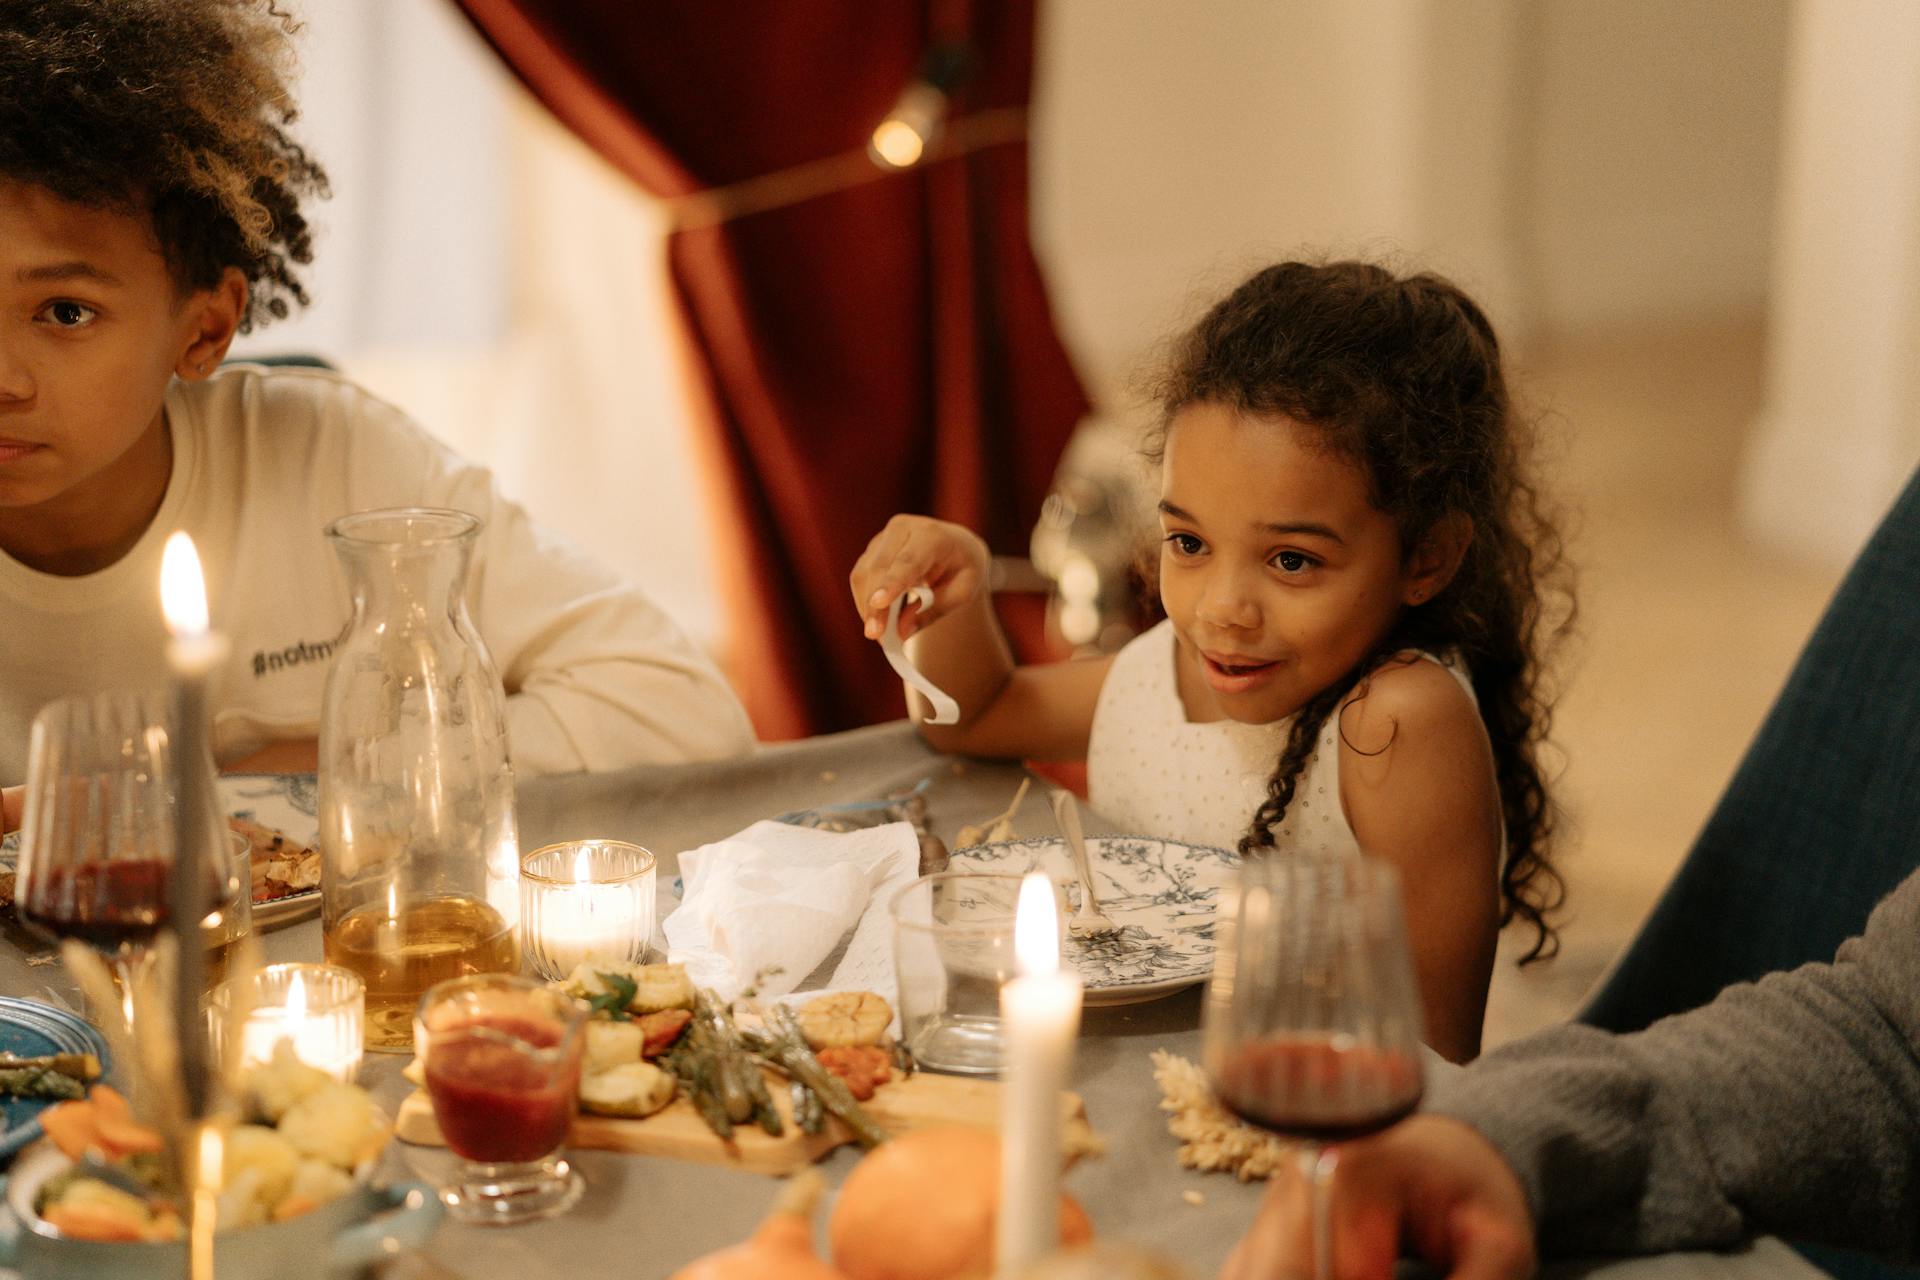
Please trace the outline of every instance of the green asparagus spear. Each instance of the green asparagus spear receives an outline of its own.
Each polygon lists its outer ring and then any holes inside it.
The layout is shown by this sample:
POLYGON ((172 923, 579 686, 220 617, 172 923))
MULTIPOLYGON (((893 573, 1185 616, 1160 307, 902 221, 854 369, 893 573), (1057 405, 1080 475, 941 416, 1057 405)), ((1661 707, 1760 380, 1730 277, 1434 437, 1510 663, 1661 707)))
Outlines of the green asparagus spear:
POLYGON ((31 1068, 49 1070, 88 1085, 101 1077, 103 1071, 97 1055, 86 1052, 73 1052, 31 1057, 20 1057, 10 1052, 0 1051, 0 1071, 31 1068))
POLYGON ((886 1140, 886 1135, 859 1106, 842 1080, 828 1071, 813 1054, 790 1010, 778 1004, 769 1007, 766 1014, 777 1059, 790 1076, 803 1082, 816 1094, 823 1105, 846 1123, 863 1148, 871 1148, 886 1140))
POLYGON ((79 1080, 48 1067, 25 1067, 0 1070, 0 1096, 12 1096, 24 1098, 82 1099, 87 1089, 79 1080))
POLYGON ((824 1128, 824 1110, 818 1096, 798 1078, 789 1081, 790 1095, 795 1121, 802 1131, 809 1134, 818 1134, 824 1128))

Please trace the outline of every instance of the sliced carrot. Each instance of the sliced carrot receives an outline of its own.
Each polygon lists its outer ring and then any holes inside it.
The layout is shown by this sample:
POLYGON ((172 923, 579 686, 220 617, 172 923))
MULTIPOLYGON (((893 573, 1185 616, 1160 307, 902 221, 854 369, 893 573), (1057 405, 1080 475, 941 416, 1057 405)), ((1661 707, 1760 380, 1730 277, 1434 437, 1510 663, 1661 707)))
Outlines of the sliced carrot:
POLYGON ((89 1099, 95 1106, 94 1120, 100 1144, 110 1157, 136 1153, 157 1153, 164 1149, 160 1133, 132 1121, 127 1100, 110 1086, 101 1085, 94 1088, 89 1099))
POLYGON ((145 1240, 147 1224, 101 1205, 56 1203, 45 1210, 42 1218, 63 1235, 75 1239, 102 1241, 129 1242, 145 1240))
POLYGON ((39 1118, 42 1128, 63 1154, 74 1160, 80 1159, 89 1147, 102 1144, 96 1120, 97 1110, 90 1101, 64 1101, 41 1111, 39 1118))

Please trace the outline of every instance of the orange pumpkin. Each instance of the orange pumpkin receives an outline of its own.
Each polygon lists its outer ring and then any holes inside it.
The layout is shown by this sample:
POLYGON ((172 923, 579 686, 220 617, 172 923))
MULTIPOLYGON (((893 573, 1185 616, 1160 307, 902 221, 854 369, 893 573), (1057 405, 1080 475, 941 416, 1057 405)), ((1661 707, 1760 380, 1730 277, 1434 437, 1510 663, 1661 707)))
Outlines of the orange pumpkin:
MULTIPOLYGON (((960 1280, 992 1274, 1000 1177, 1000 1142, 997 1133, 973 1128, 949 1127, 923 1130, 891 1139, 866 1155, 847 1178, 829 1222, 830 1249, 835 1263, 849 1280, 960 1280)), ((1082 1245, 1092 1237, 1091 1223, 1077 1202, 1063 1194, 1060 1207, 1062 1246, 1082 1245)))
POLYGON ((819 1172, 809 1169, 794 1177, 781 1192, 769 1214, 747 1241, 701 1257, 675 1273, 670 1280, 846 1280, 843 1274, 817 1257, 813 1247, 812 1215, 823 1184, 819 1172))

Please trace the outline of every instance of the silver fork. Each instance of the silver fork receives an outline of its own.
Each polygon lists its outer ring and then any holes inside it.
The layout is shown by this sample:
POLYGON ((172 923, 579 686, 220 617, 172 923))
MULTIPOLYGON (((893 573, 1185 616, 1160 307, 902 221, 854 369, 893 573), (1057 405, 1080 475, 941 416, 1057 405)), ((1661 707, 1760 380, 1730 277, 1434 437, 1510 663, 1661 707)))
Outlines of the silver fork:
POLYGON ((1080 904, 1068 923, 1070 932, 1075 935, 1094 936, 1117 932, 1119 926, 1100 910, 1084 840, 1077 803, 1071 792, 1057 788, 1050 792, 1050 800, 1056 820, 1075 863, 1082 891, 1080 904))

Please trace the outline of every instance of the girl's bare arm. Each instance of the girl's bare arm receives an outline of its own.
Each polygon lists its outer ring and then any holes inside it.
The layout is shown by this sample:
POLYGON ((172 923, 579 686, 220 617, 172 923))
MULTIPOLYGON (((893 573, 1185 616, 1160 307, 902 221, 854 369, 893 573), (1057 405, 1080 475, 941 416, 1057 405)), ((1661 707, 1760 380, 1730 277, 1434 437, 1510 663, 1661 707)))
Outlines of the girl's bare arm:
POLYGON ((927 741, 943 751, 1018 759, 1078 759, 1085 755, 1095 705, 1109 659, 1018 667, 992 608, 989 587, 990 557, 984 542, 965 528, 923 516, 896 515, 868 546, 850 575, 850 587, 869 639, 880 639, 894 598, 922 583, 933 589, 931 606, 905 605, 899 623, 914 665, 959 703, 961 718, 955 725, 926 724, 928 709, 918 694, 909 694, 909 710, 927 741))
POLYGON ((1364 692, 1343 708, 1340 756, 1341 799, 1362 851, 1396 865, 1400 873, 1409 940, 1422 998, 1429 1045, 1453 1062, 1465 1062, 1478 1054, 1501 905, 1497 882, 1502 817, 1487 735, 1472 700, 1443 667, 1421 660, 1375 672, 1364 692))

